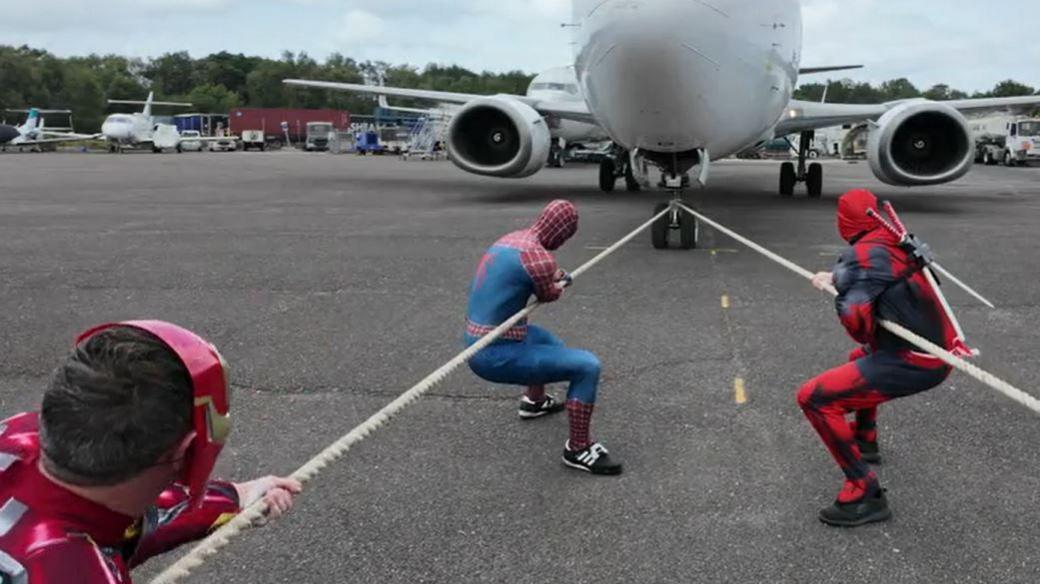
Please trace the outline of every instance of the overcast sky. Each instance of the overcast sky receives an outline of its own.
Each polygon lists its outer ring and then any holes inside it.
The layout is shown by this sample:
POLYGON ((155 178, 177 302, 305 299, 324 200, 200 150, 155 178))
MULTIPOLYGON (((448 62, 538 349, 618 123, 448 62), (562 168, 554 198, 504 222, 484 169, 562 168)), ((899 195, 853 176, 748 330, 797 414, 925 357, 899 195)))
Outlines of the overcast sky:
MULTIPOLYGON (((559 26, 570 19, 570 0, 22 0, 6 3, 0 23, 0 43, 41 47, 62 56, 109 52, 137 56, 154 56, 171 51, 187 50, 196 57, 221 50, 276 57, 284 50, 305 51, 318 59, 334 51, 357 58, 423 65, 433 62, 498 71, 520 68, 531 73, 571 61, 570 33, 559 26)), ((988 89, 1002 79, 1013 78, 1034 86, 1040 85, 1040 25, 1033 3, 1025 0, 804 0, 805 38, 804 65, 863 63, 869 68, 850 77, 873 82, 904 76, 922 88, 944 81, 966 91, 988 89)))

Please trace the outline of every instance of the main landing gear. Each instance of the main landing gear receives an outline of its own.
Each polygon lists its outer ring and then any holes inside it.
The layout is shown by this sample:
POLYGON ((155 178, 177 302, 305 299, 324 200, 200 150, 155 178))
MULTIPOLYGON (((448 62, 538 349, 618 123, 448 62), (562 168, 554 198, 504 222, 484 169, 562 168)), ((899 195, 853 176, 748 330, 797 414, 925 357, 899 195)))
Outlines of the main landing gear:
POLYGON ((566 163, 566 143, 561 137, 551 142, 548 162, 548 166, 555 168, 563 168, 566 163))
POLYGON ((823 182, 823 168, 821 164, 816 162, 810 164, 806 168, 806 159, 810 157, 810 148, 815 132, 810 130, 801 133, 800 138, 797 168, 793 162, 784 162, 781 167, 779 189, 780 195, 784 197, 793 197, 796 184, 800 182, 806 182, 808 197, 816 200, 822 196, 823 182))
POLYGON ((641 190, 641 186, 633 171, 631 157, 628 152, 615 144, 608 155, 601 160, 599 168, 599 187, 604 192, 614 192, 618 179, 624 177, 627 192, 637 192, 641 190))

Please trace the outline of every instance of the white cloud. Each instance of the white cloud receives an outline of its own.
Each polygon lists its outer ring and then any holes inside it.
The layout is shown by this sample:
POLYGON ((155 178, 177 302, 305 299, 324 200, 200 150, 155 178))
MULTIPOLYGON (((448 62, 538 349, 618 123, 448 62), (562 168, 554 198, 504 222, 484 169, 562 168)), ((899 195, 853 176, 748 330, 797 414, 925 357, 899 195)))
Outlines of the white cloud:
POLYGON ((336 34, 337 39, 348 46, 361 45, 384 37, 386 33, 386 27, 383 18, 365 10, 357 9, 351 9, 343 15, 339 23, 341 29, 336 34))

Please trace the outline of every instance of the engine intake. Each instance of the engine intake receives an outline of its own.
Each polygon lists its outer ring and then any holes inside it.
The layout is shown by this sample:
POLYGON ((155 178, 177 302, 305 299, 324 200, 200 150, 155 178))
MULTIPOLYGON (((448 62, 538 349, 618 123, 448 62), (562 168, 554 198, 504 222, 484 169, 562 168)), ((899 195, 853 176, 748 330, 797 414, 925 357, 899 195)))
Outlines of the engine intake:
POLYGON ((915 101, 896 106, 884 114, 870 133, 868 149, 871 168, 877 178, 888 184, 898 186, 915 186, 941 184, 959 179, 971 169, 974 157, 971 133, 966 120, 960 112, 942 103, 927 101, 915 101))
POLYGON ((494 96, 471 101, 455 114, 448 130, 448 150, 452 161, 462 170, 479 175, 510 178, 521 178, 533 175, 545 166, 550 151, 551 137, 548 124, 538 112, 526 104, 508 97, 494 96))

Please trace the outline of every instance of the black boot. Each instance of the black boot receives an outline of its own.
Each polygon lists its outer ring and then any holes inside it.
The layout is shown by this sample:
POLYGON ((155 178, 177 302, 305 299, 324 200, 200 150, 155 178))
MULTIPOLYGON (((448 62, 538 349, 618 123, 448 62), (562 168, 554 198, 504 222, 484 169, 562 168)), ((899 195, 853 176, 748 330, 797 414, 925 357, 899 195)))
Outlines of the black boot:
POLYGON ((881 463, 881 457, 878 444, 876 441, 870 442, 857 439, 856 441, 860 451, 862 460, 867 463, 876 465, 881 463))
POLYGON ((888 520, 891 516, 891 512, 888 506, 884 488, 875 485, 863 498, 856 502, 844 503, 836 502, 832 505, 820 511, 819 516, 820 521, 831 526, 844 527, 856 527, 872 523, 888 520))

